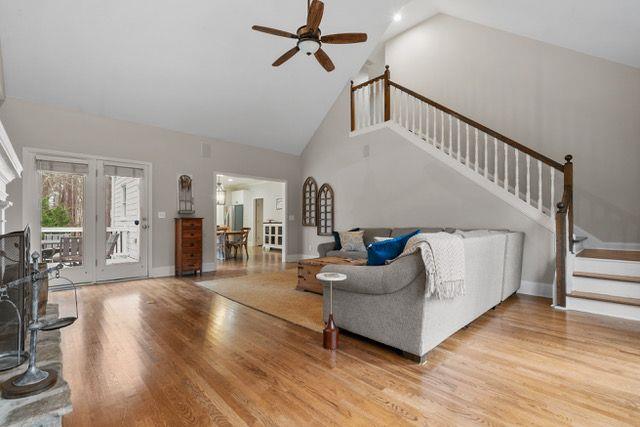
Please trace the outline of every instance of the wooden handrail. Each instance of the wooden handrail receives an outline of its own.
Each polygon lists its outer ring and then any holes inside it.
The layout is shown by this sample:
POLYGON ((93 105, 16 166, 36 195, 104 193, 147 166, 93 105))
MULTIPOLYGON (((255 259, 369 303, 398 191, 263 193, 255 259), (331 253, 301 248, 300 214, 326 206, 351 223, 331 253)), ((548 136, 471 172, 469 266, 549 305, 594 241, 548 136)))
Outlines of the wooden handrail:
POLYGON ((381 74, 383 75, 378 76, 359 84, 355 86, 352 85, 351 90, 355 91, 361 88, 372 84, 379 80, 384 79, 385 75, 386 74, 381 74))
POLYGON ((390 85, 395 87, 411 96, 431 105, 436 108, 450 115, 490 136, 491 136, 538 160, 559 171, 563 171, 563 165, 560 163, 553 160, 497 132, 492 130, 481 124, 455 111, 417 93, 390 80, 390 85))

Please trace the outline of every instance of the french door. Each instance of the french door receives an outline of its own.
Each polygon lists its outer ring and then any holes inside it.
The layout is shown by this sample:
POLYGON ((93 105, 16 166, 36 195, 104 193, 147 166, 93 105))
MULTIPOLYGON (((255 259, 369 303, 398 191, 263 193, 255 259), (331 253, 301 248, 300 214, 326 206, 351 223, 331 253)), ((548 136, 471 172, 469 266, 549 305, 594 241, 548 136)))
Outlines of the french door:
POLYGON ((146 188, 145 167, 129 163, 98 160, 96 164, 97 170, 97 226, 96 281, 103 281, 146 276, 148 263, 147 256, 148 238, 147 193, 146 188))
MULTIPOLYGON (((41 260, 50 265, 61 263, 65 266, 61 274, 76 283, 88 283, 148 276, 149 227, 148 216, 149 203, 148 196, 150 165, 135 162, 115 161, 101 158, 61 156, 25 151, 25 184, 23 192, 23 200, 31 199, 31 204, 26 202, 23 221, 31 226, 32 236, 32 249, 41 252, 41 260)), ((64 286, 64 281, 52 282, 52 288, 58 284, 64 286)))

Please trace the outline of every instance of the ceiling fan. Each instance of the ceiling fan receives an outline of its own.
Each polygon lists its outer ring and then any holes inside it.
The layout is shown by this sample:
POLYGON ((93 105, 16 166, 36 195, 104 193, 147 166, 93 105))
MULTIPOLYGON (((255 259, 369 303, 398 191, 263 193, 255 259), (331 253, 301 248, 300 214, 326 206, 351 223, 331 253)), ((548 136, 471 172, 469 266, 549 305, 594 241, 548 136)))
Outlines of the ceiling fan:
POLYGON ((365 42, 367 39, 367 33, 343 33, 326 35, 322 36, 319 27, 323 16, 324 4, 321 0, 307 0, 307 23, 296 30, 296 34, 285 31, 262 26, 254 25, 252 29, 258 31, 274 35, 298 40, 296 46, 291 49, 278 58, 272 65, 275 67, 279 66, 301 51, 309 55, 313 54, 324 69, 328 72, 334 71, 335 67, 333 63, 329 57, 321 47, 323 43, 330 44, 348 44, 365 42))

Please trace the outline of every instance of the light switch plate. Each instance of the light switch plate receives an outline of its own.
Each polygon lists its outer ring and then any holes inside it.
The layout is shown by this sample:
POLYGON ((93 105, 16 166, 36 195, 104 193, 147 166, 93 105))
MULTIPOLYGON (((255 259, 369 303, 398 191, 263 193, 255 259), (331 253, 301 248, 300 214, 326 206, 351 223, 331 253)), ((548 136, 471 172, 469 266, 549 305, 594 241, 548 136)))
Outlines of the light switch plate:
POLYGON ((295 216, 292 214, 290 215, 289 216, 289 221, 293 221, 295 220, 295 216))
POLYGON ((158 214, 158 218, 161 219, 165 219, 166 217, 166 212, 162 211, 159 211, 158 214))

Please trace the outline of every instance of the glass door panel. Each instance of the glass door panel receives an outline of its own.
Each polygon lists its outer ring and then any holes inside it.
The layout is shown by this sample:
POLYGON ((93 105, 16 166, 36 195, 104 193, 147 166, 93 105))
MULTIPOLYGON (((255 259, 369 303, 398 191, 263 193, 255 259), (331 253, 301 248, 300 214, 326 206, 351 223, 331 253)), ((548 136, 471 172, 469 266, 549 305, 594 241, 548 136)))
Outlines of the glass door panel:
POLYGON ((41 260, 52 266, 61 263, 65 266, 63 275, 76 282, 85 282, 91 280, 93 251, 92 244, 93 230, 91 226, 87 227, 87 218, 91 217, 91 204, 87 194, 90 164, 61 159, 40 158, 36 160, 37 179, 39 191, 38 197, 39 217, 39 235, 41 260))
POLYGON ((123 163, 112 163, 104 161, 98 161, 98 213, 98 235, 101 236, 97 250, 99 255, 97 280, 109 280, 143 276, 147 275, 146 242, 148 225, 145 211, 146 201, 146 184, 144 168, 123 163))

